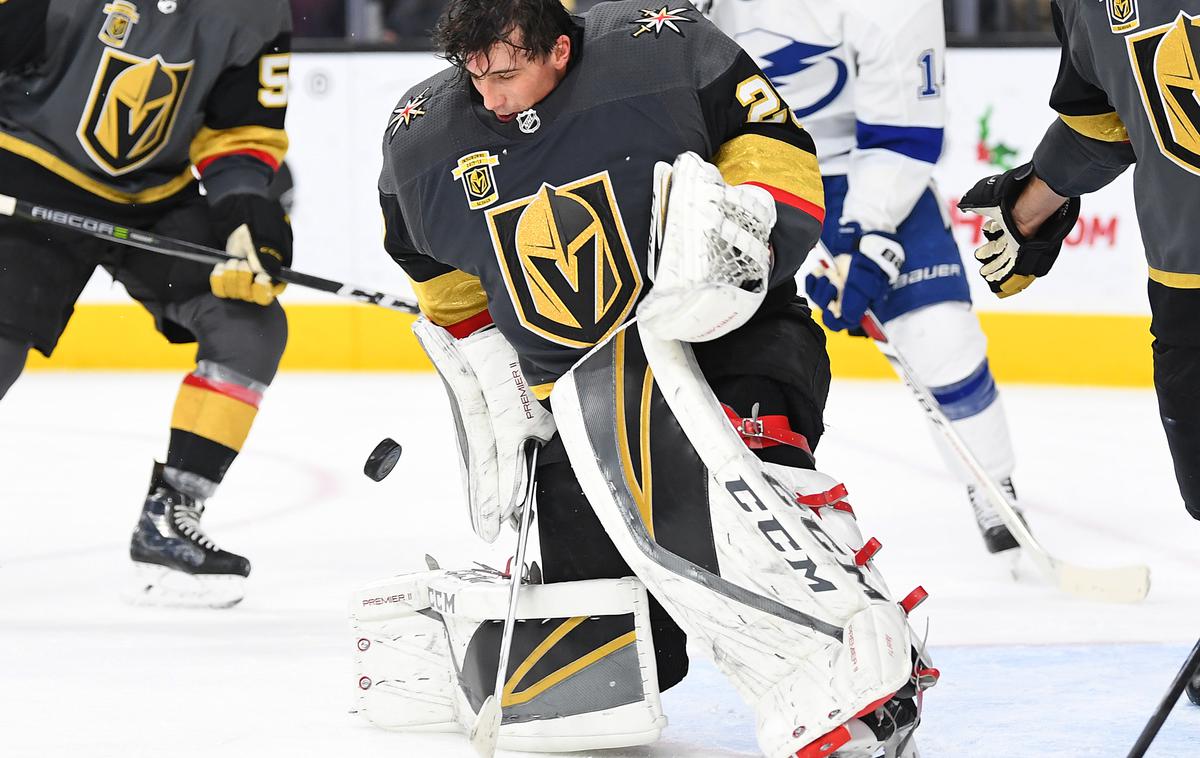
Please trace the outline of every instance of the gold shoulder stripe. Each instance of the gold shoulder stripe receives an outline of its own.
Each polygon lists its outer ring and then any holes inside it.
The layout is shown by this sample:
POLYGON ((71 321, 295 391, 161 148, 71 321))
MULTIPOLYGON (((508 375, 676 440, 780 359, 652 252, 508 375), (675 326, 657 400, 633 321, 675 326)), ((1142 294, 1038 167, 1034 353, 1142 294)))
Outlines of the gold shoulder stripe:
POLYGON ((0 133, 0 148, 34 162, 76 186, 88 192, 111 202, 121 204, 149 204, 171 197, 186 188, 195 180, 190 166, 180 175, 162 185, 131 193, 115 189, 96 180, 49 152, 40 147, 4 133, 0 133))
POLYGON ((1165 286, 1177 289, 1200 289, 1200 274, 1188 273, 1177 273, 1164 271, 1150 267, 1149 270, 1149 278, 1154 281, 1165 286))
POLYGON ((464 321, 486 310, 488 306, 487 297, 478 278, 457 269, 423 282, 412 280, 411 283, 422 312, 438 325, 445 327, 464 321))
POLYGON ((1114 112, 1104 114, 1088 116, 1071 116, 1060 114, 1060 118, 1066 125, 1079 134, 1096 140, 1108 142, 1124 142, 1130 139, 1126 128, 1118 114, 1114 112))
POLYGON ((824 208, 824 192, 816 155, 782 141, 756 134, 743 134, 722 145, 713 160, 727 183, 733 185, 749 183, 763 184, 783 191, 819 208, 824 208))
POLYGON ((252 125, 215 130, 203 126, 193 139, 190 148, 190 159, 193 164, 199 166, 209 159, 230 153, 254 151, 264 153, 274 159, 277 165, 282 162, 289 145, 288 135, 284 130, 252 125))

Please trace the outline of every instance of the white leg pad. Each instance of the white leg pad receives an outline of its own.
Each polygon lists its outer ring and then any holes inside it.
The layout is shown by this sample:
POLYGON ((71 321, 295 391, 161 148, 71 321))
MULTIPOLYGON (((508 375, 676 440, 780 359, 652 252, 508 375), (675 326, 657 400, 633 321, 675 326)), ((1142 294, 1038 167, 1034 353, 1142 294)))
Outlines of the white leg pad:
MULTIPOLYGON (((636 578, 522 586, 518 599, 518 624, 502 706, 505 712, 498 743, 501 748, 537 752, 556 752, 633 746, 656 741, 666 723, 661 709, 645 588, 636 578)), ((470 731, 480 703, 493 690, 500 633, 508 602, 508 580, 486 570, 421 572, 375 583, 355 593, 351 601, 351 618, 355 628, 358 710, 376 726, 409 731, 470 731)))

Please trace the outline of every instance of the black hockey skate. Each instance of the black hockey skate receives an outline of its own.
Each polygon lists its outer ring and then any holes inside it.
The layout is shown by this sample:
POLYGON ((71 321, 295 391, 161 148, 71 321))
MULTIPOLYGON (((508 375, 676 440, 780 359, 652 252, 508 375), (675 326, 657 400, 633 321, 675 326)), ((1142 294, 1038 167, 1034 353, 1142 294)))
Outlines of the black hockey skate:
POLYGON ((205 505, 174 487, 163 477, 163 465, 156 462, 143 510, 131 539, 130 554, 139 576, 137 589, 130 601, 141 604, 223 608, 237 604, 244 597, 243 580, 250 574, 250 563, 246 558, 218 548, 199 526, 205 505))
MULTIPOLYGON (((1018 543, 985 495, 972 485, 968 485, 967 491, 977 524, 989 553, 994 554, 1018 548, 1018 543)), ((1011 478, 1005 478, 998 483, 1012 501, 1016 502, 1016 494, 1011 478)), ((1018 510, 1018 516, 1025 522, 1023 514, 1018 510)))

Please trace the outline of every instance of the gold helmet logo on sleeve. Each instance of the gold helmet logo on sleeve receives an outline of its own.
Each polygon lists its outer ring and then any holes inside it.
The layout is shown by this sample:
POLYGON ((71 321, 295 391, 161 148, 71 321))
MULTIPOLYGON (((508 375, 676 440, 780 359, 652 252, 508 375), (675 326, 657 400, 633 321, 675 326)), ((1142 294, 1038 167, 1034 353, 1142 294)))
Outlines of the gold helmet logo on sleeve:
POLYGON ((98 37, 103 44, 120 49, 124 47, 134 24, 138 23, 139 17, 136 6, 126 0, 117 0, 106 4, 103 8, 106 17, 98 37))
POLYGON ((194 64, 168 64, 159 55, 146 59, 106 47, 99 65, 77 132, 81 144, 95 163, 109 175, 122 175, 141 167, 161 151, 170 137, 194 64))
POLYGON ((493 244, 516 314, 524 327, 553 342, 573 347, 589 347, 603 340, 625 321, 643 287, 641 277, 607 171, 559 187, 543 184, 535 194, 486 211, 486 216, 493 244))

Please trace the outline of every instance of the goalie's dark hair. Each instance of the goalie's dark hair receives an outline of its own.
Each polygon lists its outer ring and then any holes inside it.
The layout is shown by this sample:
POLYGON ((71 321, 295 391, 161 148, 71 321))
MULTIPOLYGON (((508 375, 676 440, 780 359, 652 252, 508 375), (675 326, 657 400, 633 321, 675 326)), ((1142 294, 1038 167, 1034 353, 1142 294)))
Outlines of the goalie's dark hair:
POLYGON ((559 36, 570 33, 572 28, 571 16, 559 0, 450 0, 434 32, 434 42, 442 57, 454 66, 464 70, 468 59, 474 55, 487 52, 496 42, 507 42, 530 58, 544 57, 552 51, 559 36), (518 28, 521 32, 521 45, 512 43, 512 35, 518 28))

